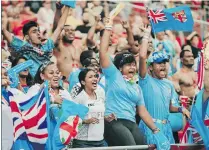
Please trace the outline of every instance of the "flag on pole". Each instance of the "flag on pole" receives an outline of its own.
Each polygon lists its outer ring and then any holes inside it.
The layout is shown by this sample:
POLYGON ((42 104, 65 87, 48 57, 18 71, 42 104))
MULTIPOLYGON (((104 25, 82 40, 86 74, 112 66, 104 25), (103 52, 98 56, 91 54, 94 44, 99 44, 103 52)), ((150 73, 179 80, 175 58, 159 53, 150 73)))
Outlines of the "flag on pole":
POLYGON ((160 10, 149 10, 147 9, 149 19, 151 23, 152 27, 152 28, 155 33, 167 30, 186 31, 192 31, 194 22, 192 16, 190 8, 188 6, 184 5, 185 6, 181 6, 173 8, 160 10))

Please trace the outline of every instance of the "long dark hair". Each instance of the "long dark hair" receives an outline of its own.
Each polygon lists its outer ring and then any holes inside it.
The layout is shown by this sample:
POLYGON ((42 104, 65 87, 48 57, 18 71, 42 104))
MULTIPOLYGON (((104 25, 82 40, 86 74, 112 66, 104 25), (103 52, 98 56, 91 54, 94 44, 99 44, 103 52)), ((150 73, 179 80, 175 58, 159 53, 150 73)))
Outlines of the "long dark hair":
POLYGON ((78 92, 78 94, 83 90, 84 90, 85 87, 84 86, 82 83, 82 81, 85 81, 86 76, 89 71, 94 71, 90 69, 85 68, 87 69, 83 69, 79 74, 78 79, 79 77, 79 82, 81 86, 78 92))
POLYGON ((45 81, 43 80, 42 80, 40 75, 42 72, 43 74, 47 66, 54 64, 54 62, 48 61, 44 63, 43 63, 38 69, 34 78, 34 85, 36 83, 41 84, 45 81))
MULTIPOLYGON (((16 57, 12 60, 12 67, 16 66, 18 63, 20 59, 25 59, 23 60, 27 61, 27 58, 21 55, 20 55, 16 57)), ((27 87, 28 85, 29 87, 33 85, 33 78, 29 72, 28 75, 26 78, 27 87)), ((11 58, 10 57, 10 59, 11 59, 11 58)))

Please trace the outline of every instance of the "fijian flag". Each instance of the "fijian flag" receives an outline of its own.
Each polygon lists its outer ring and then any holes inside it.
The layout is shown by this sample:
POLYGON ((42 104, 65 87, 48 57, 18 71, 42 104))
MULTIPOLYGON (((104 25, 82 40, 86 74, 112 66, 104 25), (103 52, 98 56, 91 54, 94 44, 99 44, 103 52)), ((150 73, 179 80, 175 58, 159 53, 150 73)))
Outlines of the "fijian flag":
POLYGON ((46 96, 44 90, 44 88, 39 89, 36 89, 36 93, 35 91, 31 92, 29 92, 26 94, 22 94, 16 97, 11 91, 9 91, 10 107, 11 107, 13 123, 14 141, 14 145, 17 140, 25 140, 32 145, 36 147, 37 146, 36 144, 40 145, 37 147, 45 147, 48 138, 47 123, 47 115, 46 100, 46 96), (18 99, 22 99, 22 102, 19 102, 18 99))

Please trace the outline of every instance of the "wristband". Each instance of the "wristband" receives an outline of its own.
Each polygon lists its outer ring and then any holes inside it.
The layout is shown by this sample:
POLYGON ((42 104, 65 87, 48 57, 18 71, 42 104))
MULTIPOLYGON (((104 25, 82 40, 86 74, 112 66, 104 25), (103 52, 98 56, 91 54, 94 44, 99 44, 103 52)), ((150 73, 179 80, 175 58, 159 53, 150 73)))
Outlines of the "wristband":
POLYGON ((64 5, 60 3, 58 3, 60 4, 56 3, 56 8, 58 9, 62 9, 62 8, 64 5))
POLYGON ((183 107, 178 107, 178 112, 182 113, 183 111, 183 107))
POLYGON ((112 25, 106 25, 105 28, 112 28, 112 25))
POLYGON ((143 40, 145 40, 149 41, 149 38, 147 37, 143 37, 142 41, 143 40))
POLYGON ((112 27, 105 27, 105 31, 106 30, 112 31, 112 27))

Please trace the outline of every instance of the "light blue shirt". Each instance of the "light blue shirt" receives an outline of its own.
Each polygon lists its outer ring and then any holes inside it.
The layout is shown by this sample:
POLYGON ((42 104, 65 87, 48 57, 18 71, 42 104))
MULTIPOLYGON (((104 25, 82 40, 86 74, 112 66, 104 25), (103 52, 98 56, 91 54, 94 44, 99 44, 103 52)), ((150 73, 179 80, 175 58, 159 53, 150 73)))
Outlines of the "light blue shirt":
POLYGON ((34 64, 34 65, 30 70, 30 74, 34 77, 40 65, 46 61, 50 60, 50 54, 55 46, 54 45, 53 41, 50 39, 48 39, 46 43, 42 45, 41 44, 39 48, 36 48, 31 45, 31 44, 18 38, 14 36, 13 37, 12 41, 10 45, 16 52, 20 51, 22 47, 27 46, 31 48, 31 51, 34 51, 39 50, 45 53, 45 55, 35 55, 35 53, 29 52, 25 53, 23 52, 24 57, 26 57, 29 61, 29 59, 33 60, 34 64))
POLYGON ((77 85, 75 84, 79 83, 79 74, 81 71, 81 69, 77 69, 76 71, 71 72, 69 77, 68 80, 69 84, 69 88, 68 90, 70 93, 74 85, 77 85))
POLYGON ((126 81, 123 77, 121 73, 115 66, 111 61, 110 67, 104 68, 102 70, 105 76, 106 84, 105 82, 106 88, 105 87, 106 92, 105 115, 109 115, 113 112, 117 117, 117 118, 130 120, 131 121, 135 122, 136 108, 136 106, 144 105, 144 101, 142 92, 140 87, 136 84, 132 84, 126 81))
POLYGON ((147 73, 144 79, 143 79, 139 77, 139 83, 143 93, 145 102, 145 105, 148 111, 153 118, 162 120, 167 119, 168 119, 169 113, 169 109, 170 101, 174 101, 175 97, 176 98, 175 94, 175 90, 173 85, 172 82, 167 79, 164 79, 160 80, 152 77, 148 74, 147 73))

